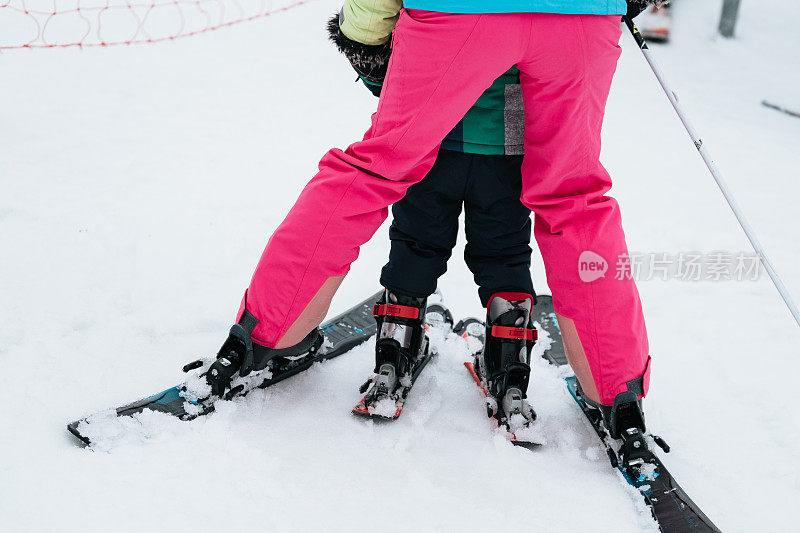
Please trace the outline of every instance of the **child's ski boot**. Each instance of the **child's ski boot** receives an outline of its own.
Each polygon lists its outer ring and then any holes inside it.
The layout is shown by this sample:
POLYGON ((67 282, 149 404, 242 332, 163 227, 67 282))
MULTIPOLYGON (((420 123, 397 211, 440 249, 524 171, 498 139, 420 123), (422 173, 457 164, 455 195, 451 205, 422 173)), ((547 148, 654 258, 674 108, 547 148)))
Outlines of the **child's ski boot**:
POLYGON ((530 355, 537 336, 531 320, 531 311, 534 301, 532 295, 521 293, 496 293, 490 300, 487 306, 484 349, 476 355, 474 364, 476 374, 480 379, 487 395, 487 414, 494 418, 514 436, 518 437, 522 430, 529 428, 537 416, 525 398, 530 376, 530 355))
POLYGON ((375 352, 376 356, 375 375, 362 385, 360 392, 366 394, 353 410, 353 414, 376 418, 395 419, 401 414, 405 399, 418 375, 431 357, 425 332, 426 316, 426 299, 403 296, 386 290, 382 298, 373 308, 373 313, 376 318, 378 329, 375 352))

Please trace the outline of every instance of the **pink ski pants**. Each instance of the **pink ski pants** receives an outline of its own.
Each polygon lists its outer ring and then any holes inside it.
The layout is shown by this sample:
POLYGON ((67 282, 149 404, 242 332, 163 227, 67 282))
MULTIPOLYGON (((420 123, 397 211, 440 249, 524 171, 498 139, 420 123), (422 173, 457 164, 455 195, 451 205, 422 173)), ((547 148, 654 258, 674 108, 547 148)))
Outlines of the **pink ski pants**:
POLYGON ((410 185, 423 179, 433 164, 441 141, 496 78, 516 64, 520 70, 526 120, 522 202, 535 213, 535 232, 558 313, 574 323, 601 401, 610 405, 615 395, 629 389, 629 381, 644 377, 640 397, 646 392, 649 379, 649 358, 646 331, 637 288, 628 275, 617 276, 617 257, 627 252, 618 203, 606 194, 612 181, 599 160, 604 109, 619 55, 620 17, 531 13, 503 14, 456 14, 403 10, 393 36, 393 52, 379 105, 365 138, 344 150, 332 149, 320 161, 318 174, 308 183, 288 215, 269 240, 242 303, 259 321, 252 337, 257 343, 274 347, 330 277, 345 275, 363 245, 387 217, 387 206, 401 199, 410 185), (609 273, 593 280, 605 260, 609 273))

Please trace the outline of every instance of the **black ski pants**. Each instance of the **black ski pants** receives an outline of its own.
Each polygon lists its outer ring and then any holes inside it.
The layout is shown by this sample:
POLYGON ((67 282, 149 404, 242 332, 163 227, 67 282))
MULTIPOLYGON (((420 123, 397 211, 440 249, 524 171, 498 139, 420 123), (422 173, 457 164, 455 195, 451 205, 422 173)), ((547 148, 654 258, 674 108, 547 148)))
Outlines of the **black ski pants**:
POLYGON ((533 292, 530 270, 531 260, 531 212, 520 201, 522 156, 469 154, 441 149, 435 163, 426 178, 410 187, 405 197, 392 207, 393 219, 390 229, 391 250, 388 263, 382 268, 381 283, 385 288, 406 296, 427 297, 435 291, 438 278, 446 272, 447 262, 456 243, 462 204, 465 212, 465 230, 467 242, 464 257, 478 287, 480 299, 484 307, 493 293, 505 291, 533 292))

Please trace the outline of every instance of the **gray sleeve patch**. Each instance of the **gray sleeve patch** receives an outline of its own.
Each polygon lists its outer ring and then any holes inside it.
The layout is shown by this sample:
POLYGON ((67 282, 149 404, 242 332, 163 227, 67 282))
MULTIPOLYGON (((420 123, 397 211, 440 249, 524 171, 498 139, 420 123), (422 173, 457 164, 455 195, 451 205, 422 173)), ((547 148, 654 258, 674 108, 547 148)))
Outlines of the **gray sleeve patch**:
POLYGON ((504 115, 505 137, 505 151, 506 155, 524 155, 524 106, 520 84, 505 84, 505 106, 504 115))

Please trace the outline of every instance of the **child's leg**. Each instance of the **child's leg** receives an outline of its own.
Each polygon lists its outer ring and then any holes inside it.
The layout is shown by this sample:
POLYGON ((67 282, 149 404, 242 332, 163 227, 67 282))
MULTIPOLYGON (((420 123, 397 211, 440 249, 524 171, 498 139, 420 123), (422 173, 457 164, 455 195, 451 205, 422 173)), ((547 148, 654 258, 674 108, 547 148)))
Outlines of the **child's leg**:
POLYGON ((627 249, 617 202, 605 194, 611 186, 610 177, 599 161, 602 123, 606 101, 619 54, 620 17, 545 15, 536 16, 527 60, 519 64, 526 113, 525 158, 523 165, 523 202, 537 214, 534 231, 543 257, 557 312, 571 322, 566 330, 574 331, 578 337, 569 354, 578 371, 589 367, 594 383, 585 383, 589 376, 580 376, 583 387, 593 400, 610 405, 617 394, 631 390, 641 397, 646 393, 649 379, 648 343, 640 300, 629 270, 618 268, 618 259, 627 249), (602 277, 595 275, 604 263, 607 269, 602 277))
POLYGON ((437 280, 447 270, 447 262, 456 243, 465 184, 472 160, 472 155, 454 151, 440 150, 434 166, 424 179, 409 188, 405 197, 392 207, 393 221, 390 230, 391 249, 388 263, 382 268, 381 285, 398 294, 420 298, 425 298, 436 290, 437 280))
POLYGON ((517 62, 530 36, 530 14, 457 15, 406 10, 402 13, 394 34, 393 52, 382 96, 370 130, 363 141, 351 145, 346 151, 332 150, 321 160, 318 174, 306 187, 286 218, 271 237, 256 269, 240 310, 240 317, 245 307, 258 321, 251 335, 254 341, 265 346, 286 346, 300 340, 304 334, 295 327, 294 338, 283 338, 294 322, 310 324, 328 304, 330 294, 316 299, 314 309, 305 309, 329 279, 343 276, 358 254, 359 246, 369 239, 387 215, 387 206, 401 199, 410 185, 422 179, 432 167, 440 142, 496 78, 517 62))
POLYGON ((468 179, 465 197, 465 229, 467 240, 465 251, 465 260, 474 277, 482 304, 484 308, 493 294, 500 292, 518 292, 534 295, 530 272, 531 256, 530 240, 531 236, 531 214, 529 209, 520 202, 522 186, 521 168, 523 156, 475 155, 468 179))
POLYGON ((465 196, 465 227, 467 239, 465 259, 479 287, 479 295, 486 310, 485 347, 475 360, 478 375, 485 381, 489 395, 494 399, 492 413, 513 433, 535 421, 535 412, 525 399, 529 383, 532 334, 529 323, 533 305, 533 290, 530 272, 531 254, 531 212, 519 201, 522 185, 521 170, 522 156, 477 155, 470 174, 465 196), (512 337, 502 330, 516 331, 512 337))

